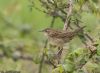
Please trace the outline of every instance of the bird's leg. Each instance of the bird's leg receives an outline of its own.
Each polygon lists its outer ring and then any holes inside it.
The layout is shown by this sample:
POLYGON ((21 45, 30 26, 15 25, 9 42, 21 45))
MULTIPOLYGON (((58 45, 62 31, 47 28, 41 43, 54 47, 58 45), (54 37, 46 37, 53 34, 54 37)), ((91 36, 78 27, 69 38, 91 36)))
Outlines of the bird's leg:
POLYGON ((58 65, 60 62, 61 56, 63 49, 63 47, 58 47, 57 57, 58 61, 58 65))

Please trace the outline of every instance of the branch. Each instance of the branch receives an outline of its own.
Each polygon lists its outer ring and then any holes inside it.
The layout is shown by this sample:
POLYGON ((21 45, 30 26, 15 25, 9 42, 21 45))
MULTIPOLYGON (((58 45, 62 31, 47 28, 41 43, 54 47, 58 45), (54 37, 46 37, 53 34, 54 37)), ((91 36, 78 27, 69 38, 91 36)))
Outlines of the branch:
POLYGON ((67 14, 67 17, 65 21, 63 30, 67 30, 70 25, 69 21, 70 22, 69 16, 70 17, 72 13, 72 0, 69 0, 68 7, 66 10, 67 14), (67 11, 68 9, 68 13, 67 11), (68 19, 69 19, 69 20, 68 21, 68 19))
POLYGON ((87 36, 89 40, 93 43, 94 43, 94 41, 91 36, 88 36, 90 35, 86 33, 85 36, 87 36))

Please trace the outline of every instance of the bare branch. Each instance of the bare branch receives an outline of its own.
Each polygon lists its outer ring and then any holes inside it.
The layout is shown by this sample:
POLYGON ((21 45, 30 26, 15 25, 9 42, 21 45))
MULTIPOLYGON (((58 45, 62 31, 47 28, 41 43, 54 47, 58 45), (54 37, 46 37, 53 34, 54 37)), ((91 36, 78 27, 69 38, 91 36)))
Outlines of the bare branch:
POLYGON ((93 43, 94 43, 94 41, 91 36, 88 36, 90 35, 86 33, 85 36, 87 36, 89 40, 93 43))
POLYGON ((69 0, 68 7, 66 10, 67 14, 66 20, 65 21, 63 30, 67 30, 70 25, 70 22, 69 24, 70 20, 69 18, 69 20, 67 19, 71 16, 72 12, 72 0, 69 0), (67 11, 68 9, 68 13, 67 11))

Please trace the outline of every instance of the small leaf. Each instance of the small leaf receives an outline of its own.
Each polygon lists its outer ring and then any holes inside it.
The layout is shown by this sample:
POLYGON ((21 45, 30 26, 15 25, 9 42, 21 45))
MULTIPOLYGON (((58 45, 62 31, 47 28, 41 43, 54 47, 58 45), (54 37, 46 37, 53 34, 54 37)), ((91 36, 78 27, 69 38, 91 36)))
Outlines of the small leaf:
POLYGON ((58 67, 54 69, 53 69, 52 73, 63 73, 64 70, 63 69, 62 65, 58 65, 58 67))
POLYGON ((73 72, 75 70, 75 66, 74 63, 69 60, 66 60, 66 63, 63 64, 63 67, 66 72, 73 72))

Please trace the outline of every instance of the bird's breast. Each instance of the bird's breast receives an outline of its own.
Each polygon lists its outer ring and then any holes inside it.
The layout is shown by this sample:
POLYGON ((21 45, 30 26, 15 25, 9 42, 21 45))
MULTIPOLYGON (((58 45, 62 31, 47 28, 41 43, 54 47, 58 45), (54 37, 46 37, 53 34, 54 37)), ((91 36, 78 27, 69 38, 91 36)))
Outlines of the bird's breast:
POLYGON ((65 43, 62 39, 54 38, 49 38, 49 43, 56 46, 63 46, 65 43))

